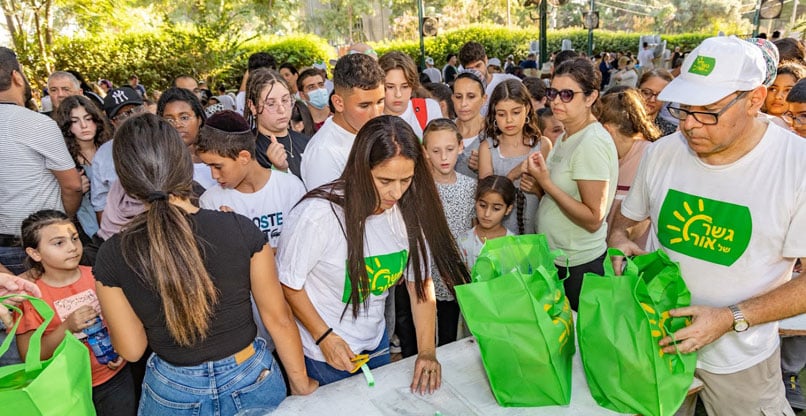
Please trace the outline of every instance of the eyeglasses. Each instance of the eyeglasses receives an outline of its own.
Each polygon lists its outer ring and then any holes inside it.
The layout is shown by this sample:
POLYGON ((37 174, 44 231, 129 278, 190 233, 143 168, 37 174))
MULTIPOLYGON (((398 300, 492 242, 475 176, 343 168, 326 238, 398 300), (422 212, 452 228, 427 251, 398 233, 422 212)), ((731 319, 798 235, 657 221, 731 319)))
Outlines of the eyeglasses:
POLYGON ((279 101, 275 100, 269 102, 269 100, 264 101, 264 108, 268 113, 273 114, 277 113, 281 108, 288 112, 292 107, 294 102, 289 95, 282 97, 279 101))
POLYGON ((792 111, 788 111, 781 115, 782 119, 789 124, 795 126, 799 126, 806 125, 806 113, 799 113, 796 115, 791 112, 792 111))
POLYGON ((645 88, 639 90, 644 100, 649 101, 653 98, 657 100, 657 98, 660 93, 661 92, 656 92, 651 89, 645 88))
POLYGON ((133 116, 143 112, 146 106, 140 105, 135 107, 134 107, 129 110, 124 112, 120 112, 115 116, 111 119, 117 122, 122 122, 133 116))
POLYGON ((165 117, 164 120, 171 125, 175 127, 180 125, 185 126, 195 117, 188 115, 182 115, 175 119, 165 117))
POLYGON ((583 91, 575 91, 568 89, 558 90, 554 88, 548 88, 546 92, 546 97, 551 101, 553 101, 559 96, 562 102, 566 103, 571 102, 574 98, 575 94, 584 93, 583 91))
POLYGON ((690 114, 697 122, 703 125, 714 125, 718 124, 718 117, 728 110, 733 105, 746 95, 749 91, 741 92, 732 100, 720 110, 717 112, 709 112, 691 111, 676 107, 670 106, 668 108, 670 114, 678 120, 685 121, 690 114))

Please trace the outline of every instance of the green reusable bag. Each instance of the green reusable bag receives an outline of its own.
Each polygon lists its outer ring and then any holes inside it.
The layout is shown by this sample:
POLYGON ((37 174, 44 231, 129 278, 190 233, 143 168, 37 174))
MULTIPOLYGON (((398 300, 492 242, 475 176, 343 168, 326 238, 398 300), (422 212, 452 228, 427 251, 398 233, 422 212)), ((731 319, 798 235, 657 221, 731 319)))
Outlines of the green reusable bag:
POLYGON ((484 366, 496 401, 502 406, 532 406, 565 405, 570 404, 572 359, 575 349, 572 314, 553 260, 558 255, 550 251, 544 235, 503 236, 485 243, 471 273, 472 282, 456 287, 456 297, 467 325, 478 341, 484 366))
MULTIPOLYGON (((43 300, 33 297, 21 295, 0 296, 0 301, 17 296, 27 298, 45 321, 32 334, 25 363, 16 364, 0 367, 0 408, 3 414, 25 416, 83 416, 96 415, 92 400, 92 384, 89 351, 72 333, 67 332, 50 359, 40 361, 41 337, 54 315, 53 310, 43 300)), ((0 347, 0 357, 7 351, 21 319, 17 319, 11 332, 0 347)), ((19 308, 11 307, 16 311, 21 315, 19 308)))
POLYGON ((697 357, 696 353, 688 354, 664 354, 657 343, 664 337, 690 324, 689 318, 670 318, 668 310, 690 305, 690 294, 680 274, 679 266, 661 250, 626 260, 626 267, 622 276, 615 276, 610 257, 624 255, 619 251, 611 248, 605 261, 605 277, 589 273, 584 276, 577 318, 577 335, 582 360, 591 394, 599 405, 618 412, 656 416, 673 415, 683 403, 693 380, 697 357))

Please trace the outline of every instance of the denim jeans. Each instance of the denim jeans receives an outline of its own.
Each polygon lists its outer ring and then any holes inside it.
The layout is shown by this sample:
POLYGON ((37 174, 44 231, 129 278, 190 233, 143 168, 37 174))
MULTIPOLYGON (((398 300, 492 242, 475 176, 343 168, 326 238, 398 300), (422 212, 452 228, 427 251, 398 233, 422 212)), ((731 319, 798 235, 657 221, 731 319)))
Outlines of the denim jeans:
POLYGON ((266 347, 266 341, 258 337, 254 342, 255 354, 238 365, 234 357, 230 357, 193 366, 175 366, 161 359, 154 353, 148 360, 138 415, 192 415, 197 416, 264 415, 275 409, 286 396, 286 387, 278 365, 266 347))
MULTIPOLYGON (((342 371, 334 368, 325 362, 315 360, 305 357, 305 363, 307 372, 310 377, 317 380, 321 386, 361 373, 362 372, 351 373, 346 371, 342 371)), ((384 334, 378 346, 373 350, 359 352, 362 354, 367 354, 371 355, 380 351, 386 349, 386 353, 372 358, 367 364, 371 369, 391 363, 391 357, 388 351, 389 345, 388 332, 384 329, 384 334)))
MULTIPOLYGON (((0 247, 0 263, 15 275, 23 273, 27 269, 24 265, 24 261, 27 255, 21 247, 0 247)), ((12 340, 11 344, 8 350, 0 359, 0 366, 2 366, 19 363, 21 362, 16 343, 16 340, 12 340)), ((1 344, 8 335, 14 337, 14 334, 6 334, 6 330, 4 325, 0 322, 0 342, 1 344)))

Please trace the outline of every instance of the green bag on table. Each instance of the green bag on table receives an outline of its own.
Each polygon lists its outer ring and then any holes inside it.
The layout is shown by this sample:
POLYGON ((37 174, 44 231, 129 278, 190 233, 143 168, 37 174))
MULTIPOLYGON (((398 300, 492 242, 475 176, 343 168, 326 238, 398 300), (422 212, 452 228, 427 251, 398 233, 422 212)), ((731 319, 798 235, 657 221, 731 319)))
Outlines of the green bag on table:
POLYGON ((528 406, 565 405, 570 403, 572 360, 575 349, 572 314, 554 263, 557 253, 551 253, 544 235, 504 236, 491 240, 485 244, 471 272, 472 282, 455 288, 458 302, 467 325, 478 341, 484 366, 496 401, 502 406, 528 406))
MULTIPOLYGON (((92 398, 92 384, 89 351, 73 334, 67 332, 50 359, 40 361, 41 337, 54 315, 53 310, 43 300, 33 297, 21 295, 0 296, 0 301, 17 296, 27 298, 45 321, 32 334, 25 363, 16 364, 0 367, 0 407, 2 414, 20 416, 79 416, 96 415, 92 398)), ((0 346, 0 357, 6 352, 21 320, 17 319, 9 335, 0 346)), ((19 313, 21 319, 21 311, 17 308, 11 307, 19 313)))
POLYGON ((579 347, 588 385, 592 395, 599 405, 618 412, 656 416, 673 415, 683 403, 693 380, 697 357, 696 353, 688 354, 664 354, 657 343, 663 338, 688 325, 690 319, 681 317, 670 318, 668 310, 689 305, 691 296, 681 276, 679 266, 661 250, 626 260, 626 268, 621 276, 615 276, 610 257, 623 255, 619 250, 610 249, 604 263, 605 277, 589 273, 584 276, 580 297, 577 319, 577 332, 579 347))

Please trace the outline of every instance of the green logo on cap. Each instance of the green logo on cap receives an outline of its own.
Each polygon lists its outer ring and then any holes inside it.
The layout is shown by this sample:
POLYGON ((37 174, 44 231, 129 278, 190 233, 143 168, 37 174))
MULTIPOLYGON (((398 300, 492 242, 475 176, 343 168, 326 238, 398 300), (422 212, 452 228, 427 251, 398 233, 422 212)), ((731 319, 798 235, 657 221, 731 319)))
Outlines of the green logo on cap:
POLYGON ((689 69, 690 73, 706 76, 710 74, 713 70, 716 62, 715 58, 700 55, 696 57, 696 58, 689 69))

